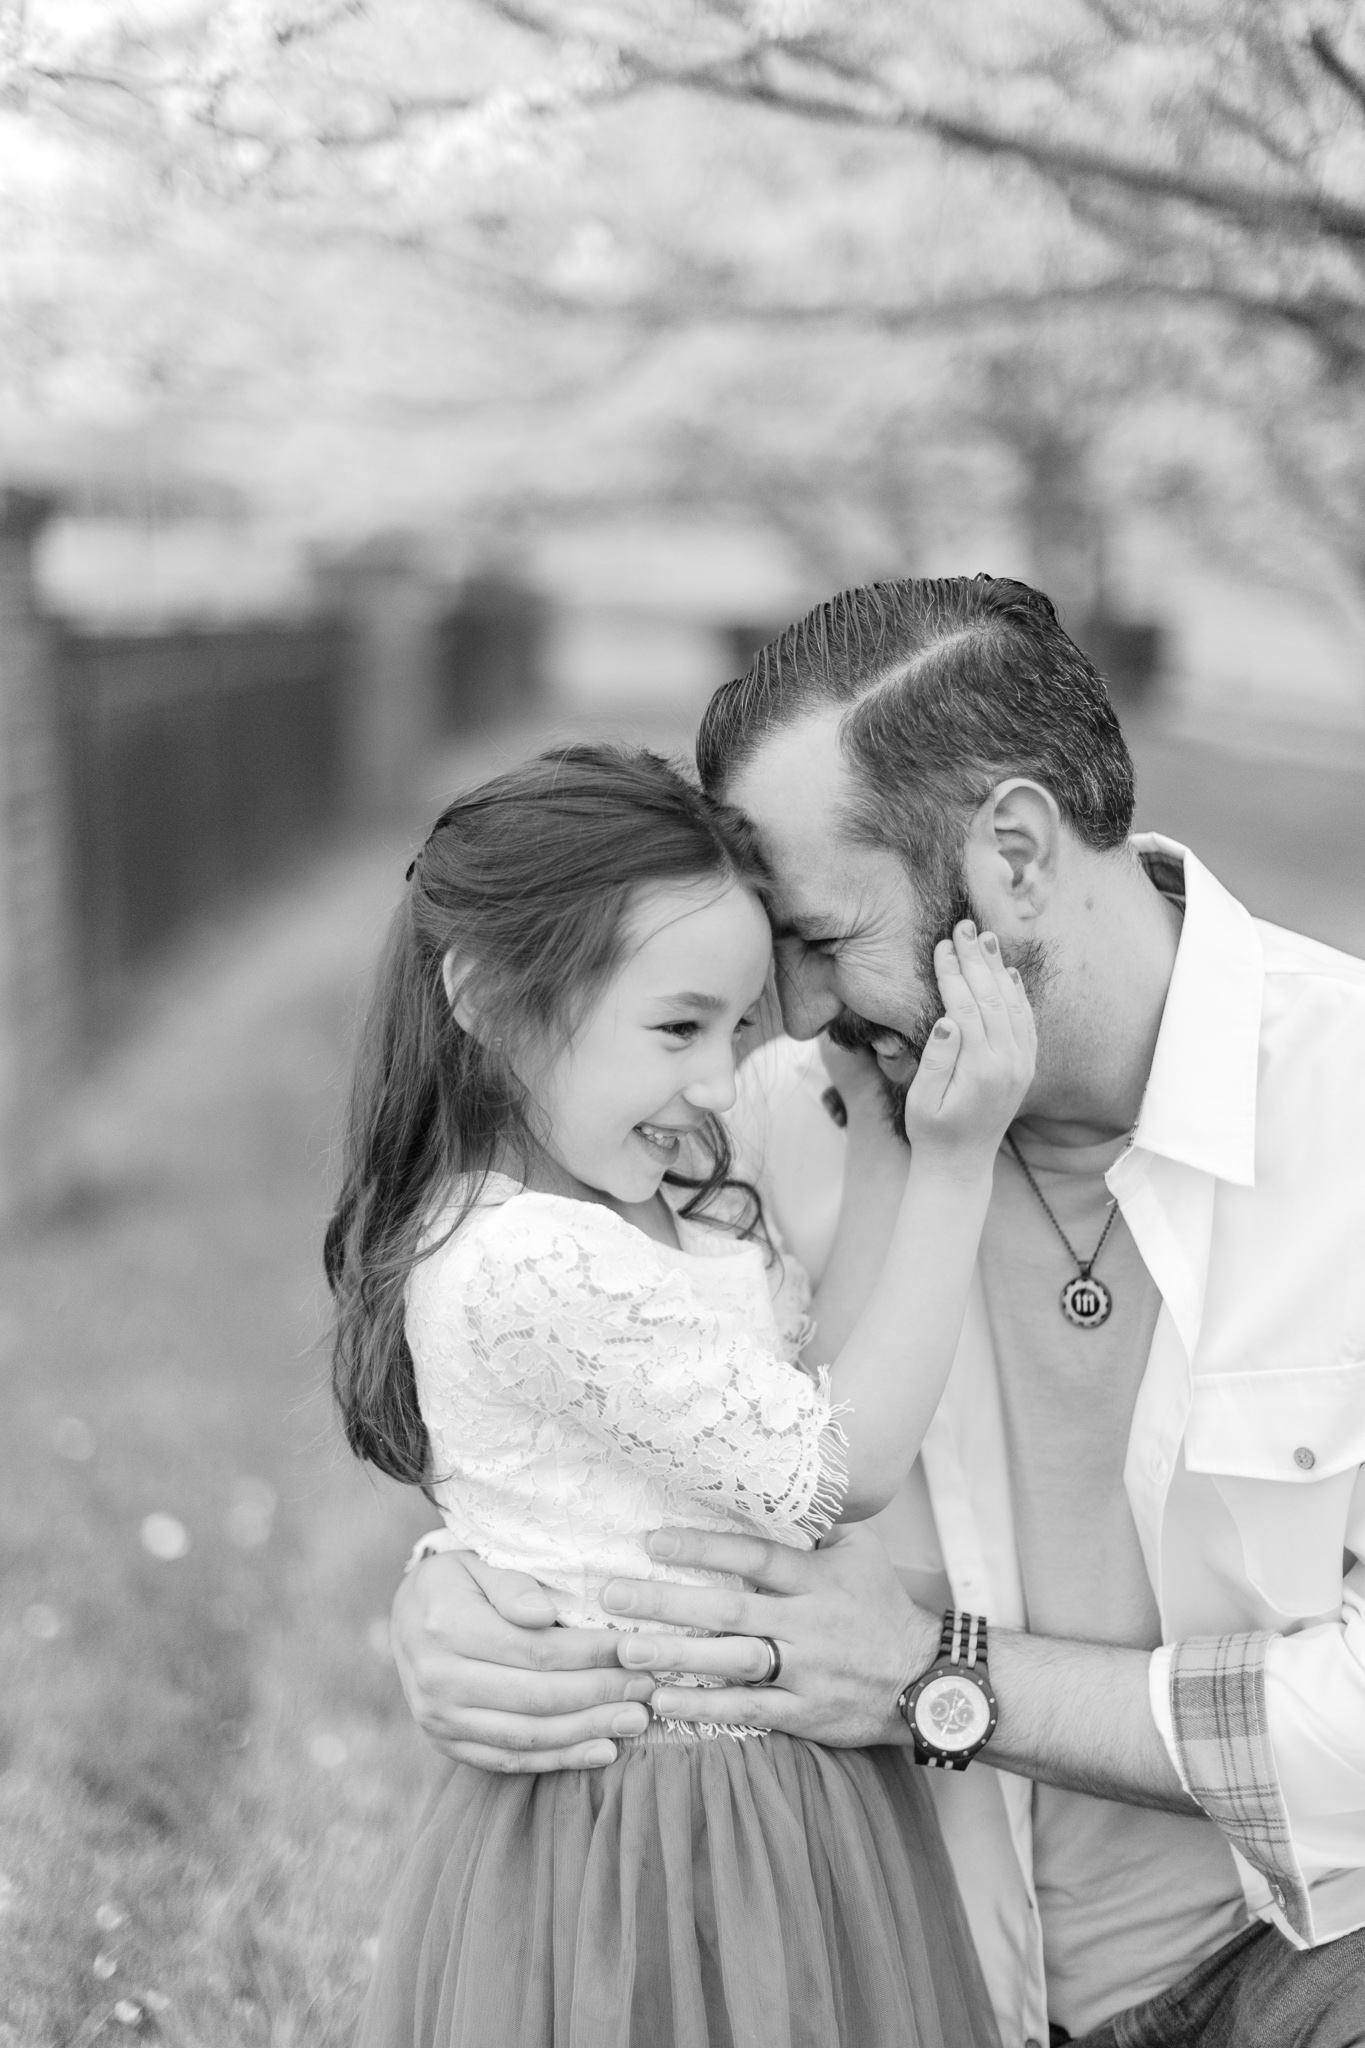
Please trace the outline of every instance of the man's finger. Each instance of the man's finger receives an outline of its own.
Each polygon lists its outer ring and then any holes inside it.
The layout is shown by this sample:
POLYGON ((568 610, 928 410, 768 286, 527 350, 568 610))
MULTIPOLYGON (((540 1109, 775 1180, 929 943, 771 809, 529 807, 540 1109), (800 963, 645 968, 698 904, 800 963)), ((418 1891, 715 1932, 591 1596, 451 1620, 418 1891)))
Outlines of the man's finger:
POLYGON ((714 1688, 689 1687, 659 1688, 654 1697, 654 1714, 680 1720, 783 1730, 793 1727, 799 1715, 798 1697, 778 1686, 766 1687, 741 1686, 714 1688))
POLYGON ((608 1631, 509 1621, 491 1603, 482 1578, 492 1571, 512 1600, 535 1583, 518 1574, 497 1572, 465 1552, 439 1552, 422 1559, 398 1584, 391 1611, 390 1638, 399 1671, 421 1667, 431 1658, 449 1654, 536 1670, 564 1670, 616 1665, 616 1646, 608 1631))
POLYGON ((464 1709, 454 1724, 440 1731, 442 1738, 472 1742, 494 1750, 519 1754, 561 1750, 596 1739, 610 1740, 643 1734, 649 1723, 651 1710, 639 1703, 595 1708, 584 1714, 549 1717, 537 1717, 464 1709))
POLYGON ((558 1619, 558 1609, 551 1595, 530 1575, 522 1572, 488 1565, 472 1553, 461 1553, 466 1568, 492 1606, 505 1620, 523 1627, 553 1627, 558 1619))
POLYGON ((434 1739, 436 1747, 453 1762, 469 1764, 487 1773, 540 1774, 559 1771, 602 1768, 616 1759, 617 1744, 599 1739, 567 1748, 545 1752, 522 1752, 503 1750, 472 1742, 434 1739))
POLYGON ((762 1618, 765 1604, 762 1597, 734 1588, 698 1587, 661 1582, 617 1579, 606 1583, 599 1598, 608 1611, 636 1621, 664 1621, 680 1627, 701 1629, 714 1634, 758 1635, 768 1632, 762 1618))
POLYGON ((810 1589, 814 1579, 809 1551, 751 1536, 704 1531, 680 1525, 648 1533, 645 1543, 652 1557, 670 1564, 725 1573, 745 1580, 764 1591, 793 1595, 810 1589))
MULTIPOLYGON (((444 1719, 442 1696, 454 1696, 460 1704, 449 1715, 451 1725, 468 1709, 550 1717, 621 1704, 631 1699, 648 1700, 647 1680, 639 1676, 634 1679, 617 1663, 608 1668, 552 1674, 533 1674, 501 1665, 463 1660, 430 1661, 415 1668, 412 1705, 426 1724, 444 1719)), ((614 1637, 614 1641, 633 1641, 632 1637, 614 1637)))
MULTIPOLYGON (((703 1637, 653 1636, 643 1633, 623 1638, 620 1656, 627 1669, 679 1672, 722 1677, 736 1684, 747 1684, 764 1677, 772 1665, 766 1639, 739 1636, 703 1637)), ((785 1648, 779 1641, 779 1651, 786 1657, 785 1648)))
POLYGON ((482 1599, 477 1607, 465 1605, 457 1615, 437 1612, 428 1617, 425 1640, 434 1655, 446 1648, 474 1662, 485 1661, 527 1671, 546 1672, 609 1668, 616 1664, 617 1642, 614 1631, 586 1628, 528 1628, 507 1622, 482 1599))

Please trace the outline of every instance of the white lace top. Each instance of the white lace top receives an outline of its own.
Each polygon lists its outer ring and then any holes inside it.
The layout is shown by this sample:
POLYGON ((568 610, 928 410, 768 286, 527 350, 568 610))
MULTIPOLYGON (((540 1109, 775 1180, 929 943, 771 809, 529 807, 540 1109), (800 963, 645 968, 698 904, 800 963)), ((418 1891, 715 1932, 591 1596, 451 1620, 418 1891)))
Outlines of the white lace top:
POLYGON ((495 1176, 455 1235, 413 1269, 408 1283, 406 1327, 436 1477, 433 1489, 447 1528, 423 1547, 469 1547, 489 1562, 526 1571, 556 1593, 566 1623, 606 1624, 597 1594, 610 1576, 669 1578, 697 1583, 715 1575, 671 1570, 649 1559, 641 1533, 669 1522, 766 1535, 809 1548, 837 1515, 842 1485, 842 1433, 832 1420, 827 1372, 813 1379, 796 1362, 807 1324, 810 1288, 800 1264, 716 1226, 677 1219, 681 1250, 656 1243, 604 1206, 528 1191, 495 1176))

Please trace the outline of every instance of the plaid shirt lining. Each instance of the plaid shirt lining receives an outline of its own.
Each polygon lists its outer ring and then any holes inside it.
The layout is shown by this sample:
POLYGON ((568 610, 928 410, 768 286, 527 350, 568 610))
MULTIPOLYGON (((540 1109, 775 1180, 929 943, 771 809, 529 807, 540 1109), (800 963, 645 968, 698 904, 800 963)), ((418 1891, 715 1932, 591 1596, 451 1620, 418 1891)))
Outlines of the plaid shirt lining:
POLYGON ((1267 1726, 1264 1667, 1272 1632, 1259 1632, 1190 1639, 1174 1646, 1170 1669, 1170 1704, 1179 1765, 1188 1790, 1240 1855, 1268 1881, 1273 1899, 1290 1927, 1305 1941, 1312 1941, 1311 1911, 1306 1886, 1297 1864, 1267 1726))

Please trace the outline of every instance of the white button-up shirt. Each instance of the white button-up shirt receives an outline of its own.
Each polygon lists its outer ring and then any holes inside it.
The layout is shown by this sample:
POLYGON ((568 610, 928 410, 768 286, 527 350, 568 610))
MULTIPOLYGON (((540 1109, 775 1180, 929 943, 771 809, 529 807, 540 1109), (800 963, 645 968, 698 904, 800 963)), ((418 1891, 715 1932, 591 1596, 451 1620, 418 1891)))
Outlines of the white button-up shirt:
MULTIPOLYGON (((1150 1664, 1152 1712, 1179 1775, 1230 1843, 1251 1913, 1274 1921, 1296 1945, 1317 1945, 1365 1924, 1365 1343, 1365 964, 1252 918, 1182 846, 1148 834, 1134 842, 1162 887, 1185 891, 1186 915, 1149 1080, 1132 1143, 1106 1176, 1163 1302, 1133 1417, 1124 1480, 1161 1617, 1163 1641, 1150 1664)), ((1025 1621, 1002 1409, 988 1318, 977 1280, 951 1376, 914 1471, 877 1524, 912 1590, 931 1607, 950 1600, 1009 1628, 1025 1621)), ((977 1766, 965 1774, 929 1774, 1007 2047, 1048 2038, 1041 1930, 1032 1879, 1030 1782, 977 1766)), ((754 1056, 741 1120, 773 1215, 792 1248, 818 1273, 832 1236, 841 1186, 842 1140, 819 1101, 827 1081, 814 1047, 780 1042, 754 1056)))

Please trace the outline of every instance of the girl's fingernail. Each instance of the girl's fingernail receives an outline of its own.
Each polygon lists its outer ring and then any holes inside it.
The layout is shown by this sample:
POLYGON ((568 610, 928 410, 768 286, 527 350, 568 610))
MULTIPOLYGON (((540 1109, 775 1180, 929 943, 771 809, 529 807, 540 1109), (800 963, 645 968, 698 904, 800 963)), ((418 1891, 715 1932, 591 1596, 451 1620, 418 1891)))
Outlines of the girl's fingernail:
POLYGON ((615 1759, 616 1753, 615 1746, 609 1742, 592 1742, 584 1752, 584 1763, 590 1767, 599 1767, 612 1763, 615 1759))
POLYGON ((1018 970, 1013 967, 1009 967, 1008 972, 1011 979, 1017 984, 1022 985, 1022 978, 1018 970))
POLYGON ((614 1733, 621 1735, 636 1735, 644 1732, 649 1718, 647 1710, 638 1704, 625 1707, 615 1715, 611 1723, 614 1733))
POLYGON ((983 948, 988 954, 995 955, 998 951, 998 942, 994 934, 989 932, 982 935, 981 943, 983 948))
POLYGON ((671 1558, 677 1554, 679 1545, 677 1537, 666 1531, 660 1530, 652 1533, 648 1539, 648 1548, 652 1556, 663 1559, 671 1558))
POLYGON ((960 921, 957 930, 960 935, 970 939, 976 937, 976 927, 974 922, 969 919, 960 921))
POLYGON ((618 1653, 621 1661, 626 1664, 638 1666, 648 1664, 651 1660, 654 1653, 654 1644, 644 1639, 637 1638, 623 1644, 618 1653))
POLYGON ((951 1028, 946 1020, 940 1019, 933 1029, 933 1036, 938 1039, 948 1039, 951 1035, 951 1028))
POLYGON ((624 1696, 627 1700, 636 1701, 647 1705, 652 1698, 655 1688, 655 1682, 652 1676, 644 1678, 636 1678, 629 1681, 624 1696))

